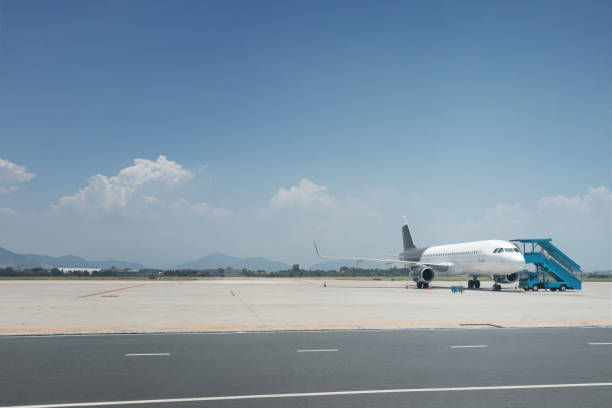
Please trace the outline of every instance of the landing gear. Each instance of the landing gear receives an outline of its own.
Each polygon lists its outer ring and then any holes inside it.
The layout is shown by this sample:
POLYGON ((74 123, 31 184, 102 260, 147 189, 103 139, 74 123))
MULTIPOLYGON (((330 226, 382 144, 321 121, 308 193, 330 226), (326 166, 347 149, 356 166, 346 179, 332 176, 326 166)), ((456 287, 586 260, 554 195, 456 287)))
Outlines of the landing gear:
POLYGON ((501 285, 497 284, 494 284, 492 290, 495 291, 501 291, 501 287, 502 289, 501 285))
POLYGON ((480 281, 476 279, 472 280, 469 280, 468 283, 468 288, 476 288, 476 289, 480 288, 480 281))
POLYGON ((427 289, 429 287, 429 283, 427 282, 417 282, 417 288, 422 289, 420 288, 424 289, 427 289))
POLYGON ((417 282, 417 288, 421 289, 422 287, 422 282, 417 282))

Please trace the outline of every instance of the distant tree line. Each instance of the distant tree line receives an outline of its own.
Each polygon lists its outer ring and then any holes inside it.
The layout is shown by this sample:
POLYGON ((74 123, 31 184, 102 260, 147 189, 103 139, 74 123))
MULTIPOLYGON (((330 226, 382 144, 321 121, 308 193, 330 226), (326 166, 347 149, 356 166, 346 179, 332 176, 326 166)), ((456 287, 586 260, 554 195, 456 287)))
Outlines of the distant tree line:
POLYGON ((591 278, 595 278, 606 279, 612 278, 612 272, 610 271, 601 271, 599 272, 595 272, 585 273, 584 272, 583 277, 591 278))
POLYGON ((385 277, 404 277, 408 276, 408 271, 404 268, 372 269, 365 269, 353 267, 342 267, 338 270, 306 270, 293 268, 293 269, 275 272, 253 271, 243 270, 243 275, 251 277, 340 277, 344 276, 359 277, 370 277, 374 276, 385 277))
POLYGON ((0 268, 0 277, 33 277, 46 276, 62 276, 109 277, 118 276, 120 270, 112 269, 96 271, 78 270, 64 272, 57 268, 48 269, 40 268, 14 269, 10 267, 0 268))
POLYGON ((19 269, 14 269, 10 267, 0 268, 0 276, 5 277, 35 276, 63 276, 63 272, 56 268, 49 270, 41 268, 19 269))
POLYGON ((57 268, 47 269, 39 268, 16 269, 9 267, 4 268, 0 268, 0 277, 43 277, 47 276, 52 277, 66 276, 89 277, 110 277, 133 276, 160 276, 193 277, 203 277, 222 276, 223 269, 209 270, 184 270, 148 271, 129 271, 114 268, 95 271, 79 270, 62 271, 57 268))
POLYGON ((222 268, 202 270, 189 269, 175 270, 152 270, 130 271, 115 268, 96 271, 78 270, 62 271, 57 268, 48 269, 40 268, 15 269, 10 267, 0 268, 0 277, 57 277, 61 276, 92 277, 120 277, 124 276, 159 277, 213 277, 234 276, 257 277, 338 277, 346 276, 359 277, 379 276, 384 277, 404 277, 408 275, 406 269, 400 268, 378 269, 366 269, 351 267, 342 267, 338 270, 307 270, 296 268, 274 272, 267 272, 263 270, 233 270, 229 268, 222 268))
POLYGON ((194 270, 190 269, 178 270, 167 270, 159 271, 158 276, 179 277, 212 277, 223 276, 224 269, 220 268, 216 270, 194 270))
MULTIPOLYGON (((40 268, 14 269, 10 267, 0 268, 0 277, 58 277, 62 276, 89 277, 125 277, 129 276, 138 277, 215 277, 234 276, 257 277, 341 277, 345 276, 356 277, 408 277, 407 269, 394 267, 386 269, 365 269, 354 267, 342 267, 338 270, 307 270, 301 269, 296 265, 291 269, 273 272, 267 272, 263 270, 256 270, 223 268, 200 270, 191 269, 171 270, 162 270, 150 269, 135 271, 113 268, 96 271, 78 270, 62 271, 57 268, 48 269, 40 268)), ((589 278, 595 278, 608 279, 612 278, 612 271, 585 272, 582 277, 589 278)))

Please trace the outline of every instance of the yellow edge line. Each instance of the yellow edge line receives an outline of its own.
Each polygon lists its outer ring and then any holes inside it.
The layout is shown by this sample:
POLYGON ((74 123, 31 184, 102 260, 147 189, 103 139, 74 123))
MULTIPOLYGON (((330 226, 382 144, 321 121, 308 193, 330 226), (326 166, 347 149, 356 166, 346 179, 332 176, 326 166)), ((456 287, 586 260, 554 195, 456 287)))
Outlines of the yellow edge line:
POLYGON ((291 327, 349 327, 372 326, 439 326, 462 325, 510 325, 549 324, 581 324, 612 323, 612 320, 577 320, 575 321, 482 321, 478 322, 472 321, 438 321, 428 322, 424 321, 420 322, 353 322, 331 323, 308 323, 252 324, 196 324, 174 325, 139 325, 117 326, 88 326, 66 327, 50 327, 38 328, 34 327, 24 328, 0 328, 0 332, 23 331, 80 331, 107 330, 142 329, 183 329, 206 328, 268 328, 291 327))

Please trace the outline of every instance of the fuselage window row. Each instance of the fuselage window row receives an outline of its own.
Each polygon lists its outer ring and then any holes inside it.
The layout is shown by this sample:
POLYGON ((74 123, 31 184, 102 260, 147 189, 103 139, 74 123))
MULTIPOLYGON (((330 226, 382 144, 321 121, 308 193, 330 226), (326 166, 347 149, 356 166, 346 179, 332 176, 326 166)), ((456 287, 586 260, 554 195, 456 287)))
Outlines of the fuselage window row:
POLYGON ((520 252, 518 248, 497 248, 493 250, 493 253, 512 252, 520 252))
POLYGON ((447 256, 460 255, 475 254, 478 252, 476 251, 466 251, 464 252, 459 252, 443 253, 439 253, 429 254, 423 255, 427 257, 447 256))

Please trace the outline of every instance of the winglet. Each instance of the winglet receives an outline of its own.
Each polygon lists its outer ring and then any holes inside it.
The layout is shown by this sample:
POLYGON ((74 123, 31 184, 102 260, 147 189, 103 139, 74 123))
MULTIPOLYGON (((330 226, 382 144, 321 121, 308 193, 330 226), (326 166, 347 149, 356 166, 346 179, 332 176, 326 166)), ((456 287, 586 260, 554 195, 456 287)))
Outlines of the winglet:
POLYGON ((317 247, 316 241, 312 241, 314 242, 314 246, 317 254, 320 258, 321 256, 317 247))

